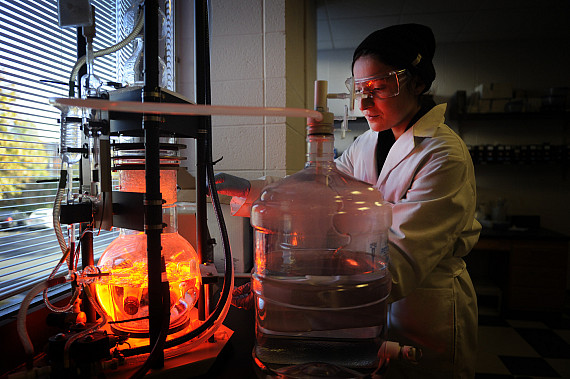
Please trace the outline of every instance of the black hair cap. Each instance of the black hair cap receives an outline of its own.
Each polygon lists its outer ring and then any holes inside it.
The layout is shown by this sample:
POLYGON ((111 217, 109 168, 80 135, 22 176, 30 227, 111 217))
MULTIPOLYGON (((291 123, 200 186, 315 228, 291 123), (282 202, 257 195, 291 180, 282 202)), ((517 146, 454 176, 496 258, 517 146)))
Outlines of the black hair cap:
POLYGON ((435 52, 435 38, 433 32, 429 27, 418 24, 401 24, 391 26, 374 32, 364 39, 356 49, 353 56, 352 69, 357 58, 366 55, 371 55, 379 59, 384 63, 399 69, 407 69, 413 74, 419 75, 426 87, 423 92, 428 91, 436 75, 432 60, 435 52))

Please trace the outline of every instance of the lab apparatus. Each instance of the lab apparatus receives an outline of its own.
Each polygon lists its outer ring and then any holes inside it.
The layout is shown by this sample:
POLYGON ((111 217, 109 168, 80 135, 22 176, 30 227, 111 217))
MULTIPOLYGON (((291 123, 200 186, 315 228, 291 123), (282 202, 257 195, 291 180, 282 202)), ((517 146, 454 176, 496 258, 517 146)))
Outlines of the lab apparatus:
MULTIPOLYGON (((340 373, 354 377, 366 376, 413 349, 386 340, 386 302, 391 286, 387 240, 391 211, 376 188, 338 172, 333 162, 333 115, 327 112, 327 99, 356 99, 354 88, 347 94, 327 94, 326 82, 316 82, 314 110, 211 106, 209 96, 209 67, 206 1, 196 1, 195 13, 198 105, 169 90, 169 66, 159 57, 166 27, 169 1, 134 1, 125 16, 125 38, 112 47, 93 52, 94 25, 84 23, 87 49, 71 72, 69 98, 52 101, 61 109, 61 144, 62 172, 54 206, 54 230, 62 251, 62 258, 49 277, 28 293, 18 315, 18 332, 27 354, 27 375, 62 377, 92 377, 120 372, 140 378, 150 369, 163 370, 166 360, 185 354, 192 356, 206 344, 205 350, 217 355, 231 334, 222 324, 228 312, 234 277, 231 254, 215 186, 211 149, 211 126, 208 118, 195 115, 262 115, 308 117, 308 159, 304 170, 266 188, 252 210, 255 244, 253 287, 255 294, 256 342, 253 354, 259 376, 299 377, 327 373, 330 378, 340 373), (180 138, 196 139, 197 180, 196 203, 196 241, 194 246, 177 233, 176 196, 176 171, 180 162, 180 138), (34 349, 26 330, 26 313, 34 297, 41 292, 50 311, 76 319, 77 323, 49 340, 50 367, 33 367, 34 349), (210 306, 210 285, 218 280, 211 261, 205 209, 208 188, 220 227, 226 264, 219 300, 210 306), (126 84, 120 88, 105 87, 93 72, 96 57, 121 50, 131 45, 131 54, 124 59, 123 79, 126 84), (93 262, 93 242, 89 233, 112 228, 121 229, 119 237, 111 243, 98 262, 93 262), (62 307, 49 303, 47 288, 65 283, 74 284, 70 302, 62 307), (82 172, 79 194, 73 191, 71 174, 76 163, 82 172), (119 191, 112 188, 112 171, 119 175, 119 191), (55 274, 65 263, 69 271, 64 278, 55 274), (79 70, 87 63, 87 74, 79 78, 79 70), (77 224, 81 233, 75 236, 77 224)), ((95 23, 95 9, 90 20, 95 23)))
MULTIPOLYGON (((105 311, 115 322, 110 327, 116 333, 127 333, 131 336, 148 336, 148 313, 147 246, 146 235, 141 231, 121 228, 119 236, 106 248, 97 265, 102 272, 112 272, 112 276, 98 280, 96 287, 97 298, 105 311)), ((160 176, 162 195, 164 200, 162 219, 165 224, 161 236, 161 254, 165 262, 166 275, 169 281, 170 323, 169 331, 182 330, 190 321, 190 312, 198 300, 201 282, 198 255, 192 245, 178 233, 178 223, 176 201, 176 192, 178 157, 175 151, 164 149, 161 153, 161 165, 160 176)), ((121 191, 140 193, 145 193, 145 179, 143 151, 135 148, 124 151, 119 149, 120 155, 115 157, 115 168, 120 169, 119 178, 121 191)), ((114 146, 134 146, 127 143, 114 146)))
MULTIPOLYGON (((219 353, 231 334, 222 324, 230 305, 229 296, 233 283, 232 259, 227 248, 226 270, 218 303, 209 305, 210 285, 218 281, 217 274, 208 263, 208 243, 205 228, 198 226, 196 247, 177 234, 176 199, 176 174, 180 161, 179 150, 184 147, 178 138, 192 138, 207 152, 210 125, 206 120, 188 116, 188 112, 180 115, 109 112, 97 107, 66 105, 52 101, 61 111, 61 154, 62 164, 59 187, 54 202, 54 230, 62 252, 60 261, 46 280, 33 288, 24 299, 18 315, 17 329, 26 354, 26 376, 69 378, 113 375, 143 377, 149 369, 162 369, 170 358, 191 352, 185 367, 219 353), (27 330, 26 319, 28 309, 34 297, 43 292, 45 305, 61 320, 70 320, 58 324, 62 332, 48 339, 46 366, 34 367, 35 351, 27 330), (94 262, 92 235, 103 229, 121 229, 119 235, 108 247, 98 262, 94 262), (72 283, 72 294, 66 305, 51 304, 46 289, 66 283, 72 283), (72 172, 81 172, 79 188, 72 186, 72 172), (62 266, 67 268, 67 276, 57 274, 62 266), (114 188, 117 177, 120 188, 114 188)), ((133 19, 126 37, 115 45, 93 52, 96 12, 88 1, 59 0, 60 11, 81 7, 80 13, 90 14, 89 20, 59 26, 83 26, 81 38, 85 39, 84 57, 79 58, 70 75, 69 100, 118 102, 133 101, 139 106, 151 103, 190 103, 187 99, 166 88, 165 63, 159 56, 165 27, 172 28, 161 9, 170 15, 172 2, 160 0, 136 1, 127 16, 133 19), (143 35, 142 64, 144 81, 104 84, 95 75, 93 67, 97 57, 119 51, 143 35), (86 64, 86 75, 80 76, 80 70, 86 64)), ((213 176, 211 160, 206 152, 197 157, 200 184, 196 199, 198 204, 206 204, 206 176, 213 176)), ((196 28, 202 30, 207 21, 205 2, 196 2, 196 28)), ((206 43, 206 34, 197 32, 196 49, 206 43)), ((200 225, 206 225, 203 207, 196 212, 200 225)), ((212 193, 214 208, 221 212, 216 194, 212 193)), ((203 54, 197 60, 207 59, 203 54)))

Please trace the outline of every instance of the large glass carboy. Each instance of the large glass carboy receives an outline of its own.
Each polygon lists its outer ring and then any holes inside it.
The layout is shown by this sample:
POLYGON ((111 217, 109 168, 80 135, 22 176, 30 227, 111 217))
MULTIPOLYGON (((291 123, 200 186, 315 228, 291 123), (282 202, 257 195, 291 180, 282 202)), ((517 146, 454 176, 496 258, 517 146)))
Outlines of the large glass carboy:
MULTIPOLYGON (((286 377, 303 377, 308 372, 333 372, 336 367, 344 368, 364 374, 374 371, 378 364, 378 351, 384 340, 387 309, 385 304, 391 288, 391 279, 388 269, 387 235, 391 220, 391 209, 377 189, 337 170, 333 157, 334 139, 331 113, 324 112, 325 122, 308 121, 308 160, 303 170, 265 188, 251 210, 251 221, 254 231, 255 268, 253 274, 256 314, 256 342, 254 350, 257 365, 264 372, 286 374, 286 377)), ((317 82, 316 110, 326 111, 326 82, 317 82)))

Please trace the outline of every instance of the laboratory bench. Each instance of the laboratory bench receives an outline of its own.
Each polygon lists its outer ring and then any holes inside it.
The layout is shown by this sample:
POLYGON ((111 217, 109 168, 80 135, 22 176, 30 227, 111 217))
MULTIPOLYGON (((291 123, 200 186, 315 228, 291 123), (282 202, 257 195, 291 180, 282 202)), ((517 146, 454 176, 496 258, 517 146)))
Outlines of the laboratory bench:
POLYGON ((568 236, 543 228, 519 229, 505 229, 483 228, 478 242, 465 259, 470 274, 474 283, 478 298, 480 313, 509 315, 522 312, 533 313, 549 312, 553 313, 562 312, 564 308, 567 289, 568 265, 568 236))
MULTIPOLYGON (((481 313, 503 315, 539 312, 555 313, 563 310, 567 283, 568 259, 568 245, 570 238, 566 235, 542 228, 521 229, 503 229, 483 228, 478 242, 466 259, 468 269, 476 286, 481 313)), ((253 310, 238 309, 232 306, 223 324, 234 332, 208 372, 197 378, 255 378, 252 354, 255 337, 255 314, 253 310)), ((244 283, 247 278, 236 278, 236 286, 244 283)))

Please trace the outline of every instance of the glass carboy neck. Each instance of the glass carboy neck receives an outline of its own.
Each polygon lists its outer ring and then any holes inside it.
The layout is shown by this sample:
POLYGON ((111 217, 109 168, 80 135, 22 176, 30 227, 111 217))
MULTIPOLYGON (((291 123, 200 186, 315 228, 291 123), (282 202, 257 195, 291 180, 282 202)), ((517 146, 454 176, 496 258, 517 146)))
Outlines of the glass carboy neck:
POLYGON ((334 165, 334 136, 330 134, 311 134, 307 136, 307 161, 305 167, 316 167, 314 166, 326 167, 334 165))

